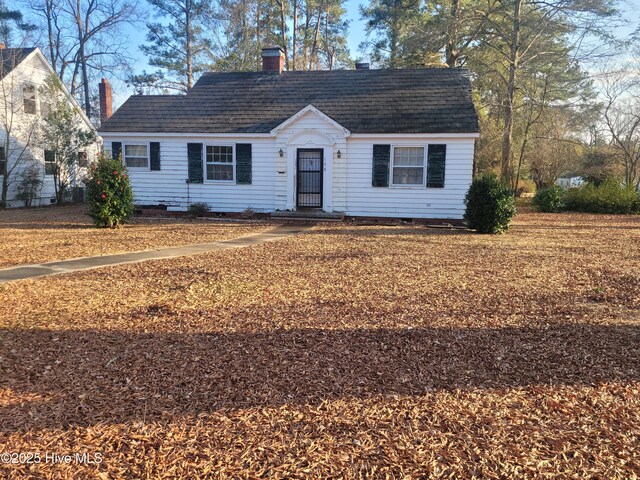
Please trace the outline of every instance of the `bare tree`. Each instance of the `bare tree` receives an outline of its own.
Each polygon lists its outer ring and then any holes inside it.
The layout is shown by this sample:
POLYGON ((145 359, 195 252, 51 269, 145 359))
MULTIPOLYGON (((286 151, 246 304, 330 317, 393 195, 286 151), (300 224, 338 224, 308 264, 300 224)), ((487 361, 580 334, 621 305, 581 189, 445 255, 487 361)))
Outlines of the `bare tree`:
POLYGON ((81 97, 85 112, 89 118, 92 112, 91 96, 91 85, 96 78, 106 73, 122 78, 130 59, 127 52, 130 47, 120 29, 125 25, 138 22, 139 14, 135 0, 29 0, 30 10, 41 22, 46 30, 47 47, 45 51, 51 64, 58 75, 68 87, 71 94, 81 97))
MULTIPOLYGON (((502 108, 503 124, 501 158, 501 176, 503 181, 511 183, 514 177, 514 129, 517 119, 517 111, 521 102, 520 84, 523 74, 537 64, 545 63, 552 64, 563 57, 571 57, 573 61, 581 60, 585 54, 586 37, 607 36, 606 30, 612 20, 616 18, 616 11, 611 2, 600 0, 585 2, 578 0, 513 0, 502 3, 503 8, 489 10, 485 15, 484 27, 480 39, 483 46, 493 51, 496 56, 496 65, 499 61, 507 66, 505 72, 493 71, 500 76, 503 83, 502 108), (563 42, 558 42, 558 38, 564 38, 563 42)), ((595 52, 591 51, 590 55, 595 57, 595 52)))
POLYGON ((626 65, 620 69, 605 71, 599 75, 604 101, 602 112, 602 117, 605 130, 610 139, 610 145, 616 157, 624 169, 624 184, 640 189, 640 79, 637 68, 634 69, 632 65, 626 65))

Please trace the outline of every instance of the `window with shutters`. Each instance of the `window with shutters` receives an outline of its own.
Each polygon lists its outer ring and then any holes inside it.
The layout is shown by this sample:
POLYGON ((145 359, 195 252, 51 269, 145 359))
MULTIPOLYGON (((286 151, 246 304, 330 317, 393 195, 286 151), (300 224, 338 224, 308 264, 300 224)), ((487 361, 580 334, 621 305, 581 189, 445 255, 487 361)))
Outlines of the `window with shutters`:
POLYGON ((391 180, 390 184, 394 186, 424 186, 425 148, 422 146, 397 146, 393 148, 391 175, 391 180))
POLYGON ((6 166, 6 157, 5 148, 4 146, 0 146, 0 176, 3 176, 6 166))
POLYGON ((44 150, 45 175, 54 175, 56 168, 56 158, 55 151, 49 150, 44 150))
POLYGON ((34 85, 27 84, 23 86, 23 94, 24 110, 26 114, 36 114, 36 89, 34 85))
POLYGON ((125 164, 127 168, 149 168, 148 149, 148 145, 144 144, 125 144, 124 148, 124 152, 125 164))
POLYGON ((235 160, 234 150, 233 146, 227 145, 207 145, 205 158, 206 162, 206 180, 214 182, 234 182, 235 160))

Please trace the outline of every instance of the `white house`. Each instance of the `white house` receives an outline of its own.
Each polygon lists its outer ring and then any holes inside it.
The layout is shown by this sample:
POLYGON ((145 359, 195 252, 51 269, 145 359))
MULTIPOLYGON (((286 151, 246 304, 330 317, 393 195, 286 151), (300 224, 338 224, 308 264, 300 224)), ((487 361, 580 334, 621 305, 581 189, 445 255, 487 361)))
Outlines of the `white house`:
POLYGON ((263 72, 205 73, 186 95, 132 95, 99 129, 105 148, 127 164, 137 205, 162 205, 172 210, 185 210, 193 202, 205 202, 216 212, 240 212, 249 208, 258 212, 312 209, 361 216, 461 219, 463 215, 465 195, 471 182, 475 139, 479 136, 477 116, 472 102, 470 80, 467 70, 442 68, 391 70, 371 70, 359 63, 357 70, 311 71, 283 71, 283 54, 279 48, 263 49, 263 72))
MULTIPOLYGON (((41 185, 35 193, 33 205, 48 205, 55 202, 55 191, 52 171, 56 152, 45 150, 38 140, 38 131, 42 118, 53 105, 54 99, 46 97, 41 91, 46 79, 55 73, 42 53, 38 48, 6 48, 0 43, 0 185, 6 181, 7 185, 7 206, 12 207, 23 206, 23 201, 17 198, 21 180, 24 176, 24 172, 31 168, 40 174, 41 185)), ((63 95, 78 111, 82 128, 95 129, 75 100, 63 86, 63 95)), ((97 151, 97 145, 82 151, 88 162, 97 151)), ((74 184, 78 179, 78 171, 73 171, 71 177, 74 184)))
POLYGON ((580 176, 576 174, 568 174, 564 175, 556 180, 556 185, 557 185, 565 189, 581 187, 586 181, 580 176))

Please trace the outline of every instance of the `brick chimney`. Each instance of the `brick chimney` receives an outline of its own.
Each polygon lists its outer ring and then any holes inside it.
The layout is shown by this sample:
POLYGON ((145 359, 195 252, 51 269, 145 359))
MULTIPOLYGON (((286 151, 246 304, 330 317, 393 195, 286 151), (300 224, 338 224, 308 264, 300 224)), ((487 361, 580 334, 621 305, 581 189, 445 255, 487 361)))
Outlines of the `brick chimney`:
POLYGON ((112 113, 112 89, 110 84, 106 78, 102 78, 101 82, 99 85, 100 112, 101 123, 104 123, 107 119, 111 117, 112 113))
POLYGON ((262 61, 263 71, 268 72, 274 72, 280 74, 282 73, 284 69, 285 59, 283 50, 279 47, 271 47, 267 48, 262 48, 262 61))
POLYGON ((5 44, 0 42, 0 50, 6 49, 4 48, 6 47, 5 44))

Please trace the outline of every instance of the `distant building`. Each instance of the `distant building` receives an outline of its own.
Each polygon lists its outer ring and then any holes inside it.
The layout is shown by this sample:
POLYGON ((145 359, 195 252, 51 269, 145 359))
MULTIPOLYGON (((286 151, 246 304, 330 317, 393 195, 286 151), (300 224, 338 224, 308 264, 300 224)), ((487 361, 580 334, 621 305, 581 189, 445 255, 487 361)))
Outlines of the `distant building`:
POLYGON ((556 180, 556 185, 566 189, 573 188, 577 188, 583 185, 585 182, 584 178, 576 174, 568 174, 570 175, 565 175, 561 177, 556 180))

